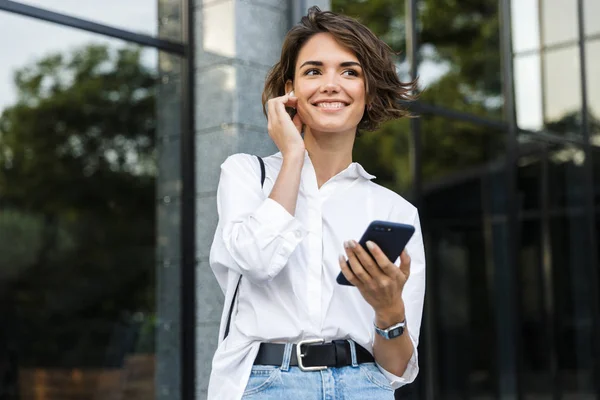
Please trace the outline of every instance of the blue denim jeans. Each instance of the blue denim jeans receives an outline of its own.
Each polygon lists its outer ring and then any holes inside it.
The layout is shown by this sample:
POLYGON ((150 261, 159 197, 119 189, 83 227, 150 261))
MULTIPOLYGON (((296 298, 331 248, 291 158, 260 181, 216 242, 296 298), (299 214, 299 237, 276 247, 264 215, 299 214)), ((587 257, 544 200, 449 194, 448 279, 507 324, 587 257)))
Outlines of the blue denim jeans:
POLYGON ((321 371, 307 372, 302 371, 297 367, 290 367, 289 362, 292 349, 291 343, 287 345, 283 361, 281 366, 267 366, 257 365, 253 366, 247 386, 242 399, 257 400, 394 400, 394 390, 375 364, 371 363, 357 364, 354 349, 354 343, 351 342, 353 365, 340 368, 329 368, 321 371))

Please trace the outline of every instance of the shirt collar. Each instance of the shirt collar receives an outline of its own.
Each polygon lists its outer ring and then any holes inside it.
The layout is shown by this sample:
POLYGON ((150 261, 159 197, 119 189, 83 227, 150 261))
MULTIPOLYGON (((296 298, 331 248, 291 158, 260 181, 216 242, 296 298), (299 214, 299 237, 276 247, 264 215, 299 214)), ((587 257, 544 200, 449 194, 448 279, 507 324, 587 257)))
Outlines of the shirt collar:
POLYGON ((359 163, 355 162, 350 165, 354 167, 355 173, 367 180, 371 180, 376 178, 377 177, 373 175, 368 173, 359 163))
MULTIPOLYGON (((341 172, 342 174, 347 175, 354 178, 361 177, 367 180, 371 180, 376 178, 376 176, 369 174, 358 162, 352 162, 347 169, 341 172)), ((282 158, 281 152, 279 152, 273 155, 277 158, 282 158)), ((310 159, 307 152, 305 152, 305 161, 310 161, 310 159)))

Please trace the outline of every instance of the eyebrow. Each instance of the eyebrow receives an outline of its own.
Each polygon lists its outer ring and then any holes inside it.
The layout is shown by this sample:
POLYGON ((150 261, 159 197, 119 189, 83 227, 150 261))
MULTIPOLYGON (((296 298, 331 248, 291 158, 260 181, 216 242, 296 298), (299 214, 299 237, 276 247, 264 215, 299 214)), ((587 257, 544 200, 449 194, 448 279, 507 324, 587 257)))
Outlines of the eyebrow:
MULTIPOLYGON (((307 65, 318 66, 324 66, 323 62, 319 61, 306 61, 299 67, 301 68, 307 65)), ((348 61, 340 63, 340 66, 343 67, 357 66, 362 68, 362 66, 357 62, 351 61, 348 61)))

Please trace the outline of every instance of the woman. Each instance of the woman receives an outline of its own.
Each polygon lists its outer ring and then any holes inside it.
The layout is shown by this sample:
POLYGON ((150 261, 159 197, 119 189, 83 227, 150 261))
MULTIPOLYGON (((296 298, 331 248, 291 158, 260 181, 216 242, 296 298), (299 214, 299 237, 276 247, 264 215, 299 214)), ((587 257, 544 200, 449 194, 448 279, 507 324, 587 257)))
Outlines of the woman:
POLYGON ((393 389, 413 381, 418 373, 417 347, 425 290, 425 259, 417 209, 400 196, 372 182, 373 176, 352 160, 352 149, 358 129, 373 130, 383 121, 404 116, 397 100, 409 100, 414 83, 402 84, 397 77, 390 49, 363 25, 350 18, 313 8, 285 37, 280 60, 268 75, 263 96, 270 136, 281 152, 264 159, 264 176, 258 158, 245 154, 232 155, 223 163, 218 192, 219 221, 210 255, 210 264, 225 294, 220 343, 213 360, 208 399, 216 399, 393 399, 393 389), (368 243, 371 256, 356 241, 372 220, 385 220, 414 225, 417 230, 400 258, 399 268, 374 243, 368 243), (338 285, 335 280, 340 271, 355 287, 338 285))

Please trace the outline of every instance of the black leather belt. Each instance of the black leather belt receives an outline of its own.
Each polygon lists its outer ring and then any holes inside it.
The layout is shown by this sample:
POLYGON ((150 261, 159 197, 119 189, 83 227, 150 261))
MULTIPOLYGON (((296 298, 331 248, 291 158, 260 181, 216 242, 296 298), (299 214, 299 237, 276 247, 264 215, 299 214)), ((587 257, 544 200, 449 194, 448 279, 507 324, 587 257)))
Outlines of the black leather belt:
MULTIPOLYGON (((329 343, 325 343, 321 340, 306 340, 293 345, 290 362, 289 366, 297 366, 304 371, 315 371, 325 369, 329 367, 342 367, 352 365, 351 351, 349 342, 346 340, 335 340, 329 343)), ((261 343, 254 365, 271 365, 278 366, 282 365, 285 349, 285 344, 267 343, 261 343)), ((374 362, 374 358, 366 349, 355 343, 356 351, 357 363, 361 363, 374 362)))

